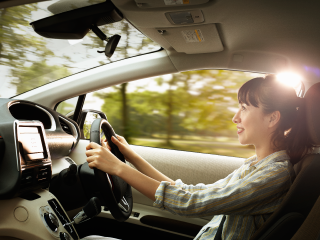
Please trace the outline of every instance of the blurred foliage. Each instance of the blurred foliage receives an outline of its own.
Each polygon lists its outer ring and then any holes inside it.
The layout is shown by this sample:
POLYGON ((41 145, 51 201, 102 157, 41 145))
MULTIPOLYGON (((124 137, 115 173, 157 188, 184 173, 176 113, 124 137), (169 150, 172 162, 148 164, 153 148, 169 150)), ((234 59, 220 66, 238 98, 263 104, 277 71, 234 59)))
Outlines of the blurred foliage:
POLYGON ((11 84, 16 85, 17 89, 17 93, 22 93, 28 91, 37 87, 45 84, 57 79, 68 76, 72 73, 65 67, 54 65, 47 65, 46 60, 39 62, 35 62, 29 67, 23 66, 18 69, 14 68, 11 70, 13 79, 11 84))
POLYGON ((160 139, 140 138, 133 138, 133 143, 131 144, 137 145, 161 148, 171 149, 185 151, 219 155, 239 157, 243 158, 247 158, 255 154, 255 148, 251 145, 246 146, 240 145, 236 138, 226 138, 222 141, 218 138, 203 139, 203 137, 197 137, 197 139, 193 140, 188 139, 184 140, 178 139, 171 139, 171 145, 167 145, 165 142, 160 139))
POLYGON ((83 127, 83 132, 85 140, 86 139, 90 139, 90 134, 91 124, 85 123, 83 127))
POLYGON ((29 27, 29 21, 31 20, 31 16, 32 12, 38 10, 37 4, 31 4, 8 8, 4 8, 0 9, 0 64, 16 68, 24 65, 26 61, 32 59, 28 59, 28 54, 31 54, 35 57, 42 58, 45 56, 52 56, 54 53, 46 48, 46 42, 41 39, 28 34, 26 34, 25 28, 29 27))
POLYGON ((60 78, 70 75, 71 73, 68 69, 63 66, 52 65, 48 65, 46 61, 51 58, 55 54, 47 47, 47 43, 44 38, 28 34, 28 29, 32 28, 29 23, 31 20, 32 13, 39 10, 38 4, 30 4, 14 7, 0 9, 0 65, 9 67, 9 74, 12 79, 11 84, 17 86, 17 94, 22 93, 60 78))
MULTIPOLYGON (((131 25, 127 21, 122 21, 111 24, 98 27, 109 37, 118 33, 121 37, 121 41, 120 41, 115 53, 118 57, 126 59, 130 56, 134 55, 138 55, 141 51, 146 52, 151 51, 158 45, 153 42, 142 34, 137 34, 137 30, 131 25)), ((119 93, 114 95, 109 95, 110 100, 110 104, 114 105, 117 110, 111 110, 113 111, 117 111, 118 116, 114 116, 113 118, 116 118, 119 124, 118 129, 118 133, 125 137, 129 143, 131 138, 134 134, 134 128, 130 122, 128 101, 127 96, 127 87, 128 83, 124 83, 117 86, 112 87, 119 93)), ((100 48, 104 48, 106 43, 101 40, 91 31, 87 34, 92 40, 93 44, 90 44, 90 47, 100 48)), ((105 63, 113 62, 110 58, 105 60, 105 63)), ((103 96, 100 97, 104 98, 103 96)))
MULTIPOLYGON (((167 88, 163 91, 140 88, 133 92, 128 92, 129 83, 124 83, 118 86, 114 86, 112 91, 95 93, 105 101, 101 110, 107 114, 108 119, 116 131, 125 137, 131 143, 143 142, 147 139, 154 139, 148 143, 142 143, 151 146, 155 145, 175 149, 208 152, 211 147, 216 153, 220 152, 228 155, 226 150, 221 150, 221 144, 211 145, 204 142, 210 142, 207 137, 226 137, 232 140, 236 139, 236 129, 231 120, 234 113, 231 108, 237 107, 237 89, 247 80, 251 78, 252 74, 219 70, 199 70, 174 74, 168 77, 159 77, 151 81, 155 81, 160 89, 167 88)), ((47 11, 47 9, 40 9, 40 3, 0 9, 0 65, 6 67, 12 85, 16 86, 18 94, 74 73, 71 66, 73 58, 69 56, 55 54, 49 40, 35 35, 29 24, 33 14, 38 11, 47 11), (52 58, 57 58, 53 62, 52 58)), ((121 41, 112 59, 118 60, 142 53, 154 50, 156 44, 142 35, 138 35, 136 29, 124 20, 110 25, 101 26, 100 29, 109 37, 115 34, 121 35, 121 41)), ((82 44, 87 47, 86 60, 93 56, 92 48, 104 49, 105 43, 89 31, 88 37, 90 41, 82 44)), ((64 101, 60 107, 63 114, 74 107, 64 101)), ((113 60, 107 59, 101 60, 93 64, 104 64, 109 63, 113 60)), ((74 68, 84 70, 75 63, 74 68)), ((87 135, 91 124, 87 124, 87 135)), ((245 150, 253 150, 247 147, 241 147, 245 150)), ((238 149, 229 154, 239 151, 243 151, 238 149)), ((94 56, 99 55, 94 51, 94 56)))
MULTIPOLYGON (((113 62, 111 60, 95 51, 104 48, 106 43, 100 39, 90 30, 87 36, 76 43, 71 41, 65 40, 48 39, 38 35, 34 32, 30 23, 37 19, 53 14, 47 9, 55 2, 46 1, 37 3, 18 6, 0 9, 0 66, 6 75, 4 81, 10 83, 10 85, 16 87, 16 95, 78 72, 103 64, 113 62)), ((124 21, 98 27, 109 37, 115 34, 121 35, 121 39, 117 49, 112 57, 114 61, 161 48, 139 32, 125 20, 124 21)), ((123 114, 127 113, 125 96, 122 104, 123 114)), ((126 91, 126 83, 119 87, 120 91, 125 95, 126 91)), ((89 3, 93 4, 103 2, 102 0, 90 0, 89 3)), ((125 118, 123 118, 123 126, 126 126, 125 118)), ((126 127, 122 127, 124 132, 126 127)))
MULTIPOLYGON (((97 118, 101 118, 99 114, 92 112, 88 112, 85 119, 83 127, 83 132, 85 140, 86 139, 90 139, 90 134, 91 126, 94 120, 99 119, 97 118)), ((102 130, 99 131, 102 132, 102 130)))
MULTIPOLYGON (((254 154, 254 149, 250 146, 241 146, 237 140, 237 131, 236 126, 232 121, 235 111, 238 107, 237 92, 241 85, 259 74, 221 70, 198 70, 163 76, 151 79, 140 80, 145 82, 145 87, 139 87, 133 92, 126 93, 128 107, 127 126, 131 144, 174 149, 178 150, 193 151, 242 157, 248 157, 254 154), (151 85, 156 85, 159 87, 152 89, 147 87, 151 85)), ((95 93, 94 96, 98 97, 104 100, 101 110, 106 113, 109 121, 117 133, 121 131, 122 116, 121 111, 122 97, 119 91, 111 90, 107 92, 103 90, 95 93)))

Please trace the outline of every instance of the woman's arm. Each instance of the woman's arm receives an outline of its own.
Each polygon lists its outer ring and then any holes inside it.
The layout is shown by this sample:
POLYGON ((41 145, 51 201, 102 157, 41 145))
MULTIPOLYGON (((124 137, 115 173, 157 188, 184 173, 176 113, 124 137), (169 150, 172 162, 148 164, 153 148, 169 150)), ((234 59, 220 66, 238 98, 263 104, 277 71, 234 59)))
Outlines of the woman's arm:
MULTIPOLYGON (((95 143, 91 142, 86 148, 87 161, 90 168, 97 168, 109 174, 118 176, 140 192, 155 202, 155 193, 161 182, 157 180, 140 172, 119 160, 118 158, 111 153, 109 149, 103 147, 95 143)), ((165 178, 165 176, 163 175, 150 165, 150 167, 146 164, 145 169, 153 176, 161 178, 165 178)), ((165 179, 160 181, 166 181, 165 179)), ((167 182, 171 183, 170 181, 167 182)))
MULTIPOLYGON (((124 138, 118 135, 117 134, 117 138, 113 137, 111 139, 114 144, 119 148, 120 152, 124 155, 125 159, 135 166, 136 169, 142 173, 160 182, 165 181, 170 182, 171 186, 175 184, 175 181, 174 181, 156 169, 132 149, 124 138)), ((111 150, 108 144, 104 145, 104 146, 111 150)))
POLYGON ((171 185, 175 185, 175 181, 174 181, 159 171, 155 168, 149 163, 139 155, 137 153, 137 155, 134 160, 134 163, 130 162, 136 167, 137 170, 146 175, 160 182, 163 181, 171 182, 170 183, 171 185))
MULTIPOLYGON (((163 209, 188 217, 197 217, 224 214, 228 215, 233 214, 242 215, 268 213, 276 208, 280 198, 282 197, 289 187, 288 182, 289 176, 286 167, 274 166, 274 169, 269 166, 255 174, 251 173, 245 177, 228 184, 224 181, 219 181, 207 188, 206 186, 190 186, 194 191, 189 191, 165 181, 161 182, 146 175, 140 172, 119 160, 116 156, 111 153, 109 149, 101 146, 95 143, 90 143, 87 147, 86 155, 90 168, 97 168, 109 174, 119 176, 129 184, 147 197, 154 201, 154 206, 163 209)), ((227 183, 230 179, 227 177, 227 183)))
POLYGON ((117 176, 118 176, 128 183, 134 188, 144 195, 146 196, 153 201, 155 201, 155 193, 160 184, 160 182, 140 172, 126 164, 122 164, 122 165, 118 170, 117 176))

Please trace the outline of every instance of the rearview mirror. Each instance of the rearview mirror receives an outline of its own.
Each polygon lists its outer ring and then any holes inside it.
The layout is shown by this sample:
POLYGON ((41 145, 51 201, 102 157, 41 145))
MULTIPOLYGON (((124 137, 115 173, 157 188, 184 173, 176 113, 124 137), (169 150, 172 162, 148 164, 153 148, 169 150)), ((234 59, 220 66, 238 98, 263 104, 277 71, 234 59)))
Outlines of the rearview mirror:
POLYGON ((89 31, 93 25, 98 26, 104 25, 112 23, 117 22, 123 19, 121 12, 117 10, 113 3, 109 0, 108 1, 101 3, 88 6, 64 12, 30 23, 37 34, 47 38, 62 39, 82 39, 89 31))

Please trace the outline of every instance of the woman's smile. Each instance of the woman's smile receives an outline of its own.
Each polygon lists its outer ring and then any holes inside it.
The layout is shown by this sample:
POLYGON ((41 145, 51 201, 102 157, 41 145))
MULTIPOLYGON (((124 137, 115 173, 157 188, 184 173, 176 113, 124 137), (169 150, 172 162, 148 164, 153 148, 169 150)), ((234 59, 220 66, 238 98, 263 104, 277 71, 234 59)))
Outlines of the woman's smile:
POLYGON ((238 128, 237 133, 238 134, 242 133, 244 130, 244 128, 236 127, 238 128))

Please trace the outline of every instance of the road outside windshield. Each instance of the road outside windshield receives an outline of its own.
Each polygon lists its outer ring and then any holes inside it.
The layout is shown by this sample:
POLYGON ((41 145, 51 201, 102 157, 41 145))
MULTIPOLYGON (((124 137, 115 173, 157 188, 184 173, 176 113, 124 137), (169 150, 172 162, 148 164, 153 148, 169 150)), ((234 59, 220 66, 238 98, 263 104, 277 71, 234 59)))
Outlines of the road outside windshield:
POLYGON ((0 70, 1 74, 0 89, 0 97, 7 98, 17 95, 48 83, 65 77, 94 67, 141 54, 158 50, 160 46, 154 43, 143 35, 127 22, 125 20, 112 24, 101 26, 100 29, 109 37, 115 34, 122 35, 117 49, 111 59, 107 59, 105 55, 97 52, 97 50, 104 50, 105 44, 90 31, 82 40, 66 40, 48 39, 40 36, 35 33, 29 23, 49 16, 53 14, 47 10, 49 6, 58 1, 47 1, 38 3, 25 5, 3 9, 0 9, 0 70))

